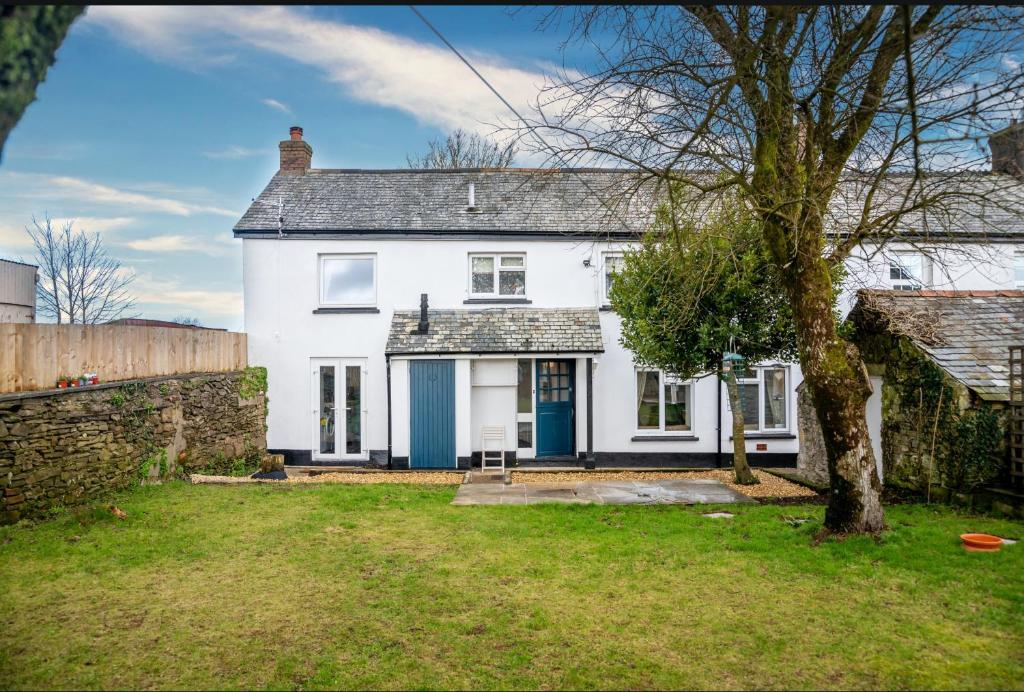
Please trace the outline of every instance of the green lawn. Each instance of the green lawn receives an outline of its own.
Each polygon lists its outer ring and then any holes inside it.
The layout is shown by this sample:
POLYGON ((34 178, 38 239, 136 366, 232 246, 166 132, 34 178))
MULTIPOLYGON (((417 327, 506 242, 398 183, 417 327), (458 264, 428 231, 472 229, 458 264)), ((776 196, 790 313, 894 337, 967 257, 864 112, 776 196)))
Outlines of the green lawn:
POLYGON ((891 528, 879 544, 867 537, 811 545, 822 516, 822 507, 740 506, 733 520, 703 518, 706 508, 573 506, 451 507, 454 488, 393 486, 225 487, 173 484, 138 489, 115 499, 129 516, 124 522, 97 508, 34 526, 0 528, 0 688, 693 688, 1021 688, 1024 684, 1024 542, 995 554, 967 554, 958 547, 958 533, 979 530, 1021 537, 1024 524, 923 506, 893 506, 886 511, 891 528), (782 515, 813 517, 798 528, 781 520, 782 515))

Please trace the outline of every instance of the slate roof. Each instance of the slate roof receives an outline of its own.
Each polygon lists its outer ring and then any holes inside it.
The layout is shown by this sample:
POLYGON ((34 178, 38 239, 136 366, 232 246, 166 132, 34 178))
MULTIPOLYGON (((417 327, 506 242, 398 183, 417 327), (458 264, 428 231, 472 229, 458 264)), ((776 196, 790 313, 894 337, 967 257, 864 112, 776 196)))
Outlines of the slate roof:
MULTIPOLYGON (((510 169, 368 170, 312 169, 303 174, 276 174, 234 227, 235 234, 254 236, 277 234, 279 217, 283 218, 282 230, 289 235, 392 237, 488 235, 546 237, 554 235, 629 238, 648 227, 658 196, 656 183, 629 169, 510 169), (468 210, 468 183, 475 183, 475 210, 468 210)), ((897 231, 905 235, 977 235, 1024 238, 1024 183, 1004 174, 970 172, 954 174, 927 174, 911 203, 942 198, 951 189, 957 189, 956 204, 945 202, 943 211, 908 214, 897 231)), ((828 231, 838 233, 853 226, 861 214, 869 179, 859 180, 851 176, 837 189, 826 220, 828 231)), ((874 216, 883 215, 888 208, 907 203, 902 194, 911 178, 896 174, 873 192, 874 216)))
POLYGON ((428 310, 429 328, 426 334, 417 333, 420 311, 395 311, 386 348, 387 354, 480 353, 599 353, 604 351, 598 311, 592 308, 533 308, 508 307, 471 310, 428 310))
POLYGON ((508 234, 515 235, 588 234, 632 235, 644 228, 650 216, 649 198, 628 194, 640 185, 633 172, 611 169, 328 170, 312 168, 304 175, 277 173, 235 226, 235 232, 277 231, 280 201, 285 232, 363 234, 372 236, 390 233, 413 234, 508 234), (475 184, 475 210, 468 210, 468 183, 475 184), (611 202, 629 196, 630 202, 611 202))
POLYGON ((853 319, 883 315, 881 322, 887 330, 907 337, 944 371, 986 400, 1004 401, 1009 399, 1008 365, 1009 346, 1024 345, 1024 290, 974 291, 949 291, 935 290, 905 291, 863 290, 858 293, 858 303, 852 315, 853 319))

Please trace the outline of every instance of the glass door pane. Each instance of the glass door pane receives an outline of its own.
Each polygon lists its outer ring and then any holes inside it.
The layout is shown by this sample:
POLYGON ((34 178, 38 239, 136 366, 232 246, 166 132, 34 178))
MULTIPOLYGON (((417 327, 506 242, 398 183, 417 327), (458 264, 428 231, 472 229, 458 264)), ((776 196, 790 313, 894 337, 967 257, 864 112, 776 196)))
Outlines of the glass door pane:
POLYGON ((335 366, 321 365, 319 369, 319 450, 321 454, 334 454, 336 450, 336 435, 335 416, 336 412, 335 399, 335 366))
POLYGON ((349 365, 345 367, 346 376, 345 381, 346 425, 345 450, 346 454, 360 454, 362 450, 361 384, 361 367, 349 365))

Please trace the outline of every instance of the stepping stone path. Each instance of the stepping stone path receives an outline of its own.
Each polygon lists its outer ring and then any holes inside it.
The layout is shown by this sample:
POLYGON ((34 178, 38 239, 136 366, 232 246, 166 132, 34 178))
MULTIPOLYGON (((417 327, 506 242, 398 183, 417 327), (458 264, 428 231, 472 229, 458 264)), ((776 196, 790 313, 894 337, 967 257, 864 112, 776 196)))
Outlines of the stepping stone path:
POLYGON ((736 515, 728 512, 712 512, 701 515, 708 518, 724 518, 731 519, 736 515))

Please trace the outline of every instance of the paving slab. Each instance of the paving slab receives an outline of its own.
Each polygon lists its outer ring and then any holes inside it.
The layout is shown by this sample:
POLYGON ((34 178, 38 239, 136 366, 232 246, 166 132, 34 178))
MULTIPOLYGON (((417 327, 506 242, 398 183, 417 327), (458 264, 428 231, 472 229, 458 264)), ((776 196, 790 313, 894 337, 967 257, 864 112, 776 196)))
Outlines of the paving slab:
POLYGON ((666 479, 651 481, 602 481, 563 483, 521 483, 505 485, 472 483, 460 485, 452 504, 457 505, 587 504, 629 505, 670 504, 719 504, 749 502, 753 500, 715 480, 696 479, 692 480, 666 479))

